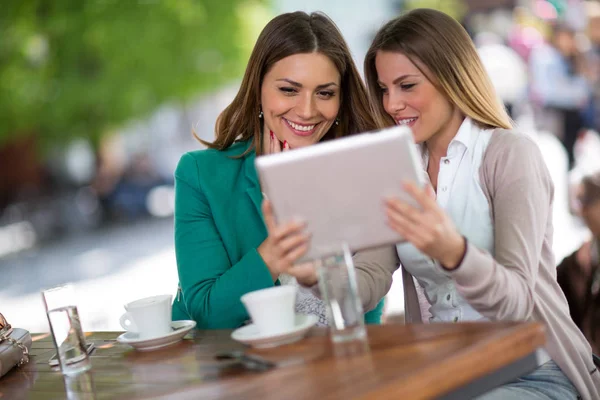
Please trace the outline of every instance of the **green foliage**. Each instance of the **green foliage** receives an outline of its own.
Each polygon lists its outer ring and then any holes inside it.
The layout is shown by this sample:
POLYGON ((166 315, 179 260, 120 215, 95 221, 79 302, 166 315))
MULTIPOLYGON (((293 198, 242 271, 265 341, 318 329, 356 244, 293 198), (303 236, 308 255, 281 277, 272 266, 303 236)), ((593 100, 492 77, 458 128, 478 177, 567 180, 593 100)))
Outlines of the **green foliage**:
POLYGON ((404 9, 409 10, 417 8, 429 8, 438 10, 443 12, 451 16, 455 19, 459 21, 463 18, 467 10, 467 6, 465 4, 463 0, 406 0, 404 9))
POLYGON ((210 90, 241 75, 257 33, 255 27, 246 21, 247 15, 263 15, 262 0, 4 0, 0 14, 0 142, 18 134, 35 133, 45 144, 77 137, 96 137, 129 119, 146 115, 164 102, 183 102, 203 91, 210 90))

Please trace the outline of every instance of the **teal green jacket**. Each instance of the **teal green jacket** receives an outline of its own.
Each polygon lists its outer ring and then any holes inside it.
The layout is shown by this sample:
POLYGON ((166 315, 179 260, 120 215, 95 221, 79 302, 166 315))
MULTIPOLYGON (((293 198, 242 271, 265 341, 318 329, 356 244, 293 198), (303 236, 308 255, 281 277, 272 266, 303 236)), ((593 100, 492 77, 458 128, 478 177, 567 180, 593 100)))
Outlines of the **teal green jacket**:
MULTIPOLYGON (((172 320, 195 320, 199 329, 232 329, 241 326, 249 317, 240 299, 242 295, 252 291, 279 285, 279 281, 273 282, 271 275, 257 249, 268 236, 261 209, 262 194, 254 164, 255 152, 251 151, 243 157, 235 158, 246 151, 251 142, 237 142, 224 152, 210 149, 187 153, 182 156, 175 173, 175 246, 180 287, 173 304, 172 320)), ((376 308, 365 315, 366 323, 380 323, 383 306, 382 300, 376 308)))

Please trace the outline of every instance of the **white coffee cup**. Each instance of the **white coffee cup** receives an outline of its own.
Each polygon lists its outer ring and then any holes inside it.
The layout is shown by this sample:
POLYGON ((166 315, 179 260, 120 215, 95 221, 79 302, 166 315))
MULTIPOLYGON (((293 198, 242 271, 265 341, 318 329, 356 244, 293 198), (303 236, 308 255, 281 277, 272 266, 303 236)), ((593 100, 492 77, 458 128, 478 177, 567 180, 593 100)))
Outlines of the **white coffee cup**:
POLYGON ((122 315, 120 319, 120 323, 123 328, 129 332, 137 333, 141 339, 159 337, 172 332, 171 323, 171 317, 172 313, 171 309, 172 295, 159 295, 140 299, 126 304, 124 307, 127 312, 122 315))
POLYGON ((283 333, 293 329, 295 325, 295 304, 297 287, 290 285, 283 285, 270 288, 254 291, 241 296, 241 300, 261 334, 272 335, 283 333))

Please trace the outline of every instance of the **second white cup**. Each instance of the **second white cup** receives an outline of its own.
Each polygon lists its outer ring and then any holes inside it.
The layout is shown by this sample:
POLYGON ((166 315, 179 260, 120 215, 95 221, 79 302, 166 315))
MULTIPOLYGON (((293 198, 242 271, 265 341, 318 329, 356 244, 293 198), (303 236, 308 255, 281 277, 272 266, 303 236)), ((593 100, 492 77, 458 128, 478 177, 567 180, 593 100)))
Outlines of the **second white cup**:
POLYGON ((120 321, 121 326, 126 330, 138 334, 140 339, 144 339, 162 336, 172 332, 171 323, 171 309, 172 295, 159 295, 141 299, 128 303, 124 307, 127 312, 121 316, 120 321))
POLYGON ((297 287, 289 285, 284 285, 250 292, 241 296, 241 300, 261 334, 272 335, 283 333, 293 329, 295 325, 295 304, 297 287))

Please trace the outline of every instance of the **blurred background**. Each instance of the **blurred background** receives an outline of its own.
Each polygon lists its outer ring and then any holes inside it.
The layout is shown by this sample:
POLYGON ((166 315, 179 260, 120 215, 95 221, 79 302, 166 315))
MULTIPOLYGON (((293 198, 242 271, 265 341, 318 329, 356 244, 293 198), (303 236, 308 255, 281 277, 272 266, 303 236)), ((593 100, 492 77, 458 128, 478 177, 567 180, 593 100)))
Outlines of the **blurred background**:
MULTIPOLYGON (((0 310, 12 325, 38 332, 49 330, 39 291, 66 282, 74 282, 80 294, 79 307, 84 330, 121 330, 117 318, 124 312, 123 304, 140 297, 177 291, 177 275, 173 243, 173 171, 182 153, 201 148, 190 132, 210 140, 214 135, 214 120, 235 94, 256 37, 267 22, 276 14, 297 10, 326 12, 337 23, 351 48, 359 69, 373 35, 384 22, 413 7, 441 8, 463 24, 473 39, 500 95, 520 128, 538 141, 556 184, 554 219, 556 262, 577 248, 589 234, 578 215, 577 190, 582 176, 600 169, 600 112, 600 2, 577 0, 175 0, 85 1, 5 0, 0 18, 0 310)), ((391 318, 403 312, 403 298, 399 275, 388 297, 387 315, 391 318)))

